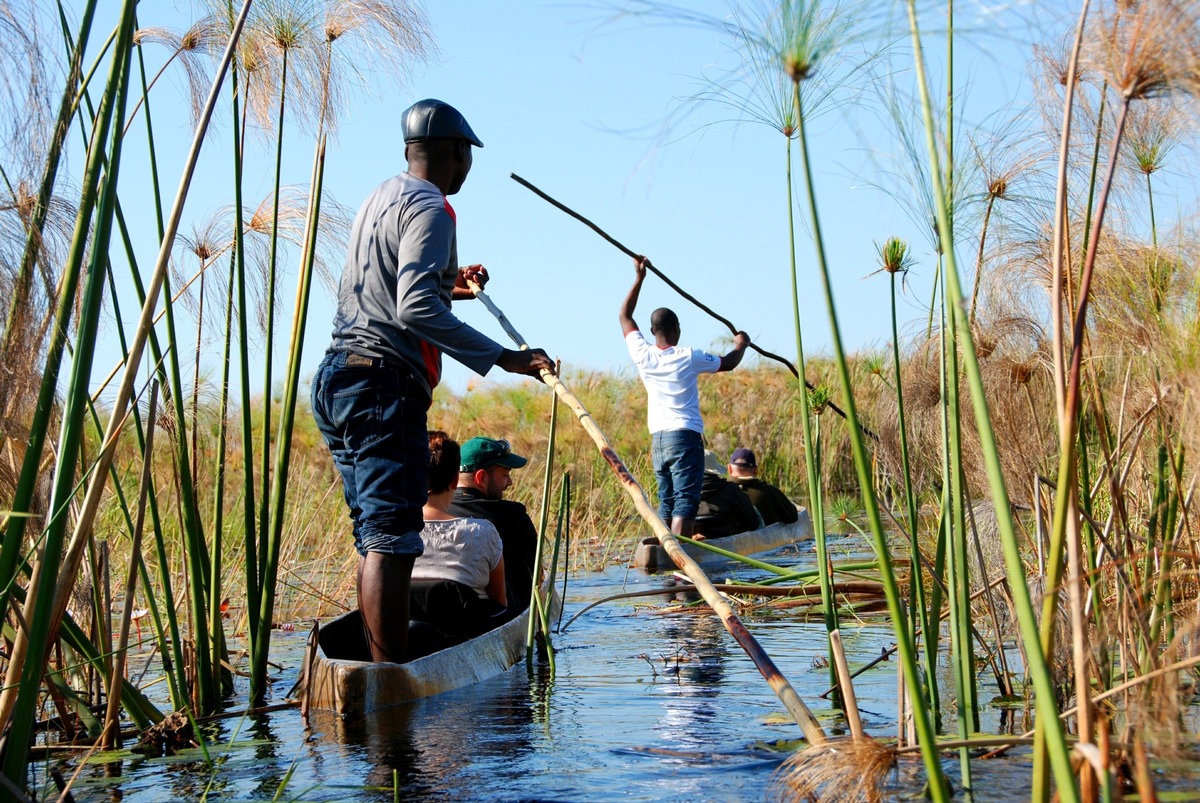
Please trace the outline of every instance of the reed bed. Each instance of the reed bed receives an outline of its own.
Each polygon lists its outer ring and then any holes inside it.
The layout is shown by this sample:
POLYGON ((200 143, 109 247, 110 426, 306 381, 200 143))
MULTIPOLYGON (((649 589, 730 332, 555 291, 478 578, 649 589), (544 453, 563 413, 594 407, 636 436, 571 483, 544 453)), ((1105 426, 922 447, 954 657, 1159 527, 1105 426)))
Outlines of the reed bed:
MULTIPOLYGON (((814 254, 826 301, 833 354, 809 353, 803 335, 816 323, 795 317, 797 370, 813 391, 772 362, 750 360, 741 370, 705 378, 701 396, 709 444, 721 456, 739 445, 754 448, 763 476, 812 506, 819 566, 804 577, 780 569, 740 602, 821 617, 831 633, 885 610, 901 657, 907 711, 933 799, 948 799, 943 750, 956 756, 958 790, 972 790, 981 671, 1034 714, 1032 799, 1115 800, 1131 790, 1152 799, 1150 757, 1170 756, 1197 735, 1180 732, 1180 709, 1193 703, 1200 550, 1193 531, 1194 456, 1200 450, 1200 242, 1192 210, 1163 202, 1163 171, 1185 172, 1195 146, 1200 10, 1171 0, 1082 2, 1072 29, 1048 32, 1032 63, 1037 113, 1014 112, 1012 124, 973 132, 956 110, 954 5, 898 4, 894 18, 867 4, 784 0, 712 20, 651 1, 628 5, 730 34, 743 71, 694 99, 737 109, 781 133, 780 196, 789 202, 787 278, 796 296, 803 254, 814 254), (824 105, 858 89, 856 97, 883 98, 877 110, 900 152, 896 201, 929 233, 936 277, 926 319, 918 330, 901 330, 892 307, 892 338, 885 348, 852 353, 841 343, 834 269, 877 270, 896 301, 916 251, 882 230, 875 267, 831 265, 823 241, 809 125, 824 105), (862 533, 876 551, 868 568, 828 561, 826 534, 862 533), (948 46, 939 77, 926 67, 934 21, 948 46), (953 707, 958 739, 947 744, 931 726, 953 707), (943 689, 936 670, 944 651, 952 669, 943 689), (904 29, 909 45, 898 48, 893 32, 904 29)), ((401 78, 436 50, 421 12, 403 1, 231 4, 177 32, 136 27, 132 1, 103 11, 93 1, 60 33, 31 11, 2 27, 8 64, 29 93, 8 93, 6 115, 28 119, 30 140, 5 142, 0 206, 0 297, 6 299, 0 349, 0 594, 6 604, 0 724, 7 733, 0 767, 8 791, 24 789, 34 723, 56 714, 65 740, 98 741, 103 727, 88 706, 115 701, 139 731, 216 712, 231 683, 230 668, 248 675, 253 702, 263 702, 272 631, 341 610, 353 598, 354 562, 338 479, 305 405, 302 344, 309 295, 327 265, 340 259, 346 216, 322 191, 324 154, 337 124, 347 69, 364 54, 386 55, 388 78, 401 78), (232 211, 211 211, 196 222, 181 220, 194 160, 171 197, 156 158, 156 99, 176 86, 160 76, 182 72, 195 150, 222 147, 231 177, 232 211), (128 624, 154 645, 173 710, 169 720, 123 672, 114 650, 129 637, 128 624), (146 264, 122 200, 153 206, 158 255, 146 264), (94 364, 105 312, 119 322, 141 310, 136 327, 114 326, 125 359, 118 367, 94 364), (276 166, 264 201, 252 207, 241 165, 264 154, 276 166), (312 153, 311 174, 287 177, 282 153, 301 146, 312 153), (122 184, 120 165, 132 157, 152 165, 146 187, 122 184), (60 174, 67 137, 79 137, 83 170, 65 181, 60 174), (283 273, 295 272, 296 295, 290 318, 276 292, 283 273), (251 377, 254 343, 266 344, 260 380, 251 377), (204 352, 219 345, 216 369, 204 365, 204 352), (115 633, 108 611, 124 610, 115 633)), ((644 528, 606 464, 578 426, 557 426, 554 471, 570 474, 572 538, 566 560, 570 572, 627 563, 644 528)), ((458 394, 438 390, 429 421, 462 440, 479 434, 510 439, 515 450, 534 459, 509 494, 546 520, 541 456, 547 454, 552 397, 532 385, 479 382, 458 394)), ((877 799, 876 784, 904 753, 866 734, 799 751, 770 792, 783 799, 877 799)), ((567 372, 566 380, 637 477, 649 478, 644 394, 633 373, 567 372)), ((108 705, 107 741, 115 741, 117 704, 108 705)), ((854 706, 847 676, 837 704, 854 706)))

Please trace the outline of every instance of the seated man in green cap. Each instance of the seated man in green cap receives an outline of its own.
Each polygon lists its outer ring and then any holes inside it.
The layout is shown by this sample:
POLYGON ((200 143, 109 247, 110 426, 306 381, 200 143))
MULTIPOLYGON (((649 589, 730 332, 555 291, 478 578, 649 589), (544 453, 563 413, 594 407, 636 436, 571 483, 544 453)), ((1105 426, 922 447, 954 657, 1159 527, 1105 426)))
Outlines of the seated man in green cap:
POLYGON ((513 453, 508 441, 476 436, 462 445, 458 486, 449 509, 450 513, 457 516, 485 519, 492 522, 499 532, 503 545, 508 610, 514 614, 529 606, 534 578, 534 567, 538 534, 525 506, 518 502, 503 499, 503 494, 513 483, 510 471, 526 466, 527 458, 513 453))

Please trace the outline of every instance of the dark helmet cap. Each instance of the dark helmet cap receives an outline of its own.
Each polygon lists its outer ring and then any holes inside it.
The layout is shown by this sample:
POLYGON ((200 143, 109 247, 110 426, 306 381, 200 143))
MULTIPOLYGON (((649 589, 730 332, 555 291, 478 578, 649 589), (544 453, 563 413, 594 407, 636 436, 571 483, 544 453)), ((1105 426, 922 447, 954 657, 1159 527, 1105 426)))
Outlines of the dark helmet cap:
POLYGON ((430 139, 463 139, 478 147, 483 147, 483 144, 474 133, 461 113, 445 102, 434 99, 424 99, 415 103, 404 112, 402 118, 402 132, 405 143, 430 139))

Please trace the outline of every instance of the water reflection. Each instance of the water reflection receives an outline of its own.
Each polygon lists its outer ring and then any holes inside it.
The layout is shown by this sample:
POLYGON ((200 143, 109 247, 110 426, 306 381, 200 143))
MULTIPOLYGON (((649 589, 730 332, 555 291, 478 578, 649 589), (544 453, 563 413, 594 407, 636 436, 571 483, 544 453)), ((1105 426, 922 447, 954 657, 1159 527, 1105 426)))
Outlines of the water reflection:
MULTIPOLYGON (((452 693, 395 707, 366 716, 343 720, 326 712, 312 712, 309 717, 315 739, 337 743, 339 753, 362 767, 361 784, 379 793, 397 791, 404 797, 428 795, 468 799, 479 791, 472 789, 480 762, 518 760, 530 750, 530 726, 535 722, 535 699, 531 699, 529 683, 518 683, 495 689, 496 693, 486 697, 452 693)), ((344 767, 337 766, 329 780, 345 781, 344 767)), ((539 716, 546 719, 546 706, 543 699, 539 716)))
POLYGON ((704 745, 710 742, 714 722, 720 717, 716 700, 720 695, 722 684, 725 678, 726 638, 724 627, 710 615, 684 614, 668 617, 662 632, 662 649, 660 656, 663 666, 663 678, 657 687, 663 712, 660 722, 655 730, 667 743, 681 746, 704 745))

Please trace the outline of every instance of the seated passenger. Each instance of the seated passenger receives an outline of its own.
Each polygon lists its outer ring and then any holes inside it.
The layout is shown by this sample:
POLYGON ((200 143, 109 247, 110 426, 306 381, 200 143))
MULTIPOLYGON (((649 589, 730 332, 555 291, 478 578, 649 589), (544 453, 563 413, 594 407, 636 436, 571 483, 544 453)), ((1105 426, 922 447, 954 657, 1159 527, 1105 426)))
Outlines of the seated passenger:
POLYGON ((755 452, 742 446, 732 453, 728 467, 730 479, 744 491, 760 514, 766 526, 777 522, 792 523, 798 521, 798 510, 795 504, 777 487, 758 478, 758 470, 755 452))
POLYGON ((429 435, 430 459, 428 500, 423 509, 424 527, 421 534, 425 552, 415 560, 412 576, 411 619, 428 624, 453 641, 461 641, 487 631, 505 619, 506 599, 502 541, 494 526, 485 520, 453 516, 447 511, 458 481, 460 446, 444 432, 432 431, 429 435))
POLYGON ((695 533, 708 540, 754 530, 763 526, 761 518, 748 497, 737 485, 723 478, 724 468, 711 450, 705 450, 705 463, 700 505, 695 525, 695 533))
POLYGON ((508 441, 476 436, 461 446, 461 461, 458 485, 448 510, 453 515, 486 519, 494 524, 504 544, 504 557, 508 606, 514 614, 528 607, 533 585, 538 533, 523 503, 503 498, 505 492, 513 483, 511 472, 526 465, 529 460, 512 452, 508 441))

